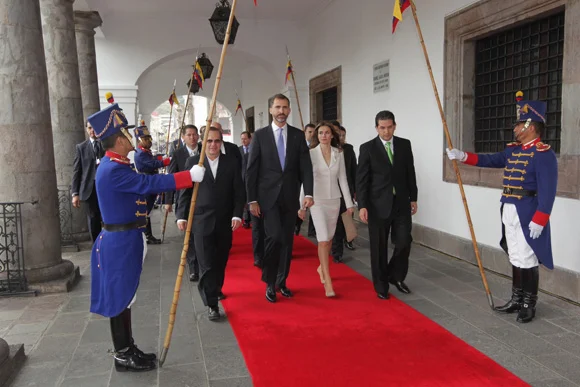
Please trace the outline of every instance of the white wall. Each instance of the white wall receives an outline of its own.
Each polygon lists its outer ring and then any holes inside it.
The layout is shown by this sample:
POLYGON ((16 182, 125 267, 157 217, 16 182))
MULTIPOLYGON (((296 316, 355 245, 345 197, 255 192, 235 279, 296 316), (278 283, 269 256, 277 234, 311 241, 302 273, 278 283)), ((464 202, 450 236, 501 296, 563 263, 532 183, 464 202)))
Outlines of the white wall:
MULTIPOLYGON (((410 8, 405 12, 403 22, 399 24, 395 35, 391 35, 392 1, 372 0, 357 2, 350 0, 335 0, 310 28, 310 79, 337 66, 342 64, 342 115, 348 141, 354 145, 358 155, 358 147, 375 136, 374 117, 378 111, 387 109, 394 112, 397 120, 397 135, 412 140, 419 190, 419 211, 413 220, 419 224, 470 239, 469 231, 458 185, 442 182, 443 129, 427 68, 410 8), (372 74, 373 64, 390 59, 390 90, 373 95, 372 74)), ((444 17, 473 2, 468 0, 416 0, 418 13, 436 81, 442 101, 443 95, 444 17)), ((557 198, 551 218, 554 259, 557 266, 580 272, 580 244, 573 227, 580 214, 580 201, 557 198)), ((465 185, 465 190, 478 242, 497 247, 501 234, 501 222, 499 214, 500 190, 465 185)))

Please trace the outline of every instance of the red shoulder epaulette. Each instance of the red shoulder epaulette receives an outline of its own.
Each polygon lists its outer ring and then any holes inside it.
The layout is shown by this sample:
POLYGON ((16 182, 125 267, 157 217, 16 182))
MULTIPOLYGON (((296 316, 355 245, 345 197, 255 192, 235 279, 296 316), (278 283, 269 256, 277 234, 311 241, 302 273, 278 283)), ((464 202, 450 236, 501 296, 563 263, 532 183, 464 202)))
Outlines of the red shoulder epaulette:
POLYGON ((519 142, 511 142, 507 144, 507 147, 513 147, 521 145, 519 142))
POLYGON ((536 148, 538 152, 543 152, 548 150, 551 149, 551 146, 542 142, 538 142, 537 144, 536 142, 536 148))

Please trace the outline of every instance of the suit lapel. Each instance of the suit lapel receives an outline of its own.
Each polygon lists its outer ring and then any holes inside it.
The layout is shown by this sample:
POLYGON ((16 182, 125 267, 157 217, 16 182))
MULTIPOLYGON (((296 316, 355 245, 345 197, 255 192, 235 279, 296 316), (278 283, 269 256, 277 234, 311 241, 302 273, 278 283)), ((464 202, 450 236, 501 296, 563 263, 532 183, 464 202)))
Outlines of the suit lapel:
MULTIPOLYGON (((265 134, 268 139, 267 141, 269 141, 273 147, 273 154, 276 156, 275 159, 277 161, 276 163, 279 167, 281 171, 283 169, 280 165, 279 157, 277 149, 276 140, 271 126, 269 126, 265 128, 265 134)), ((288 149, 288 147, 285 148, 288 149)))
POLYGON ((293 131, 290 130, 290 126, 288 124, 287 126, 287 134, 286 138, 287 140, 287 144, 285 144, 286 149, 285 150, 285 164, 284 168, 286 171, 286 169, 289 164, 289 158, 296 152, 288 151, 294 148, 293 147, 295 143, 295 139, 293 131))
POLYGON ((381 139, 377 136, 375 140, 376 148, 377 146, 377 151, 382 155, 384 160, 388 165, 392 167, 392 165, 390 161, 385 147, 381 139))
POLYGON ((393 164, 397 164, 401 162, 400 159, 401 156, 400 147, 398 146, 399 142, 398 138, 394 136, 392 141, 393 147, 393 153, 394 151, 393 158, 393 164), (395 152, 395 150, 396 149, 399 151, 395 152))

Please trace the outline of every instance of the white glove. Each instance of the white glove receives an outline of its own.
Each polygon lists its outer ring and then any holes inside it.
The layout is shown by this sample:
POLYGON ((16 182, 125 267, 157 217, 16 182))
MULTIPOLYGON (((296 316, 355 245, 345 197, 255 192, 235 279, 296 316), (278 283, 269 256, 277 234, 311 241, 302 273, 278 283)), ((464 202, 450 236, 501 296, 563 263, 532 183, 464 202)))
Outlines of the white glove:
POLYGON ((530 238, 533 239, 538 239, 542 232, 544 227, 532 221, 529 224, 530 234, 530 238))
POLYGON ((191 177, 193 182, 199 182, 203 181, 204 176, 205 172, 205 168, 200 166, 196 164, 190 170, 191 177))
POLYGON ((467 159, 467 154, 464 152, 458 149, 452 149, 446 148, 447 155, 450 160, 458 160, 462 162, 466 161, 467 159))

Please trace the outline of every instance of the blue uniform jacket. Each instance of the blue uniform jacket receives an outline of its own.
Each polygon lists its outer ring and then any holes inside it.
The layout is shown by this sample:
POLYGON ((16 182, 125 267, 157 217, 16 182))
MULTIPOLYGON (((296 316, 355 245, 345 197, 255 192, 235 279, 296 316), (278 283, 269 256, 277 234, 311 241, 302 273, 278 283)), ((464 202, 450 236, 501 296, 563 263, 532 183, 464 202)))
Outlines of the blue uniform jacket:
POLYGON ((138 172, 145 174, 156 174, 159 168, 162 168, 169 165, 170 159, 166 158, 165 160, 160 156, 157 157, 152 155, 151 151, 143 148, 139 146, 135 151, 134 162, 138 172))
MULTIPOLYGON (((109 232, 103 229, 93 246, 91 258, 91 312, 107 317, 117 316, 128 306, 136 292, 142 268, 144 249, 143 232, 145 224, 143 220, 143 227, 124 231, 109 232)), ((168 175, 156 175, 152 176, 139 174, 132 169, 127 158, 108 151, 102 159, 96 175, 96 189, 103 222, 110 225, 131 223, 146 218, 146 204, 145 195, 166 191, 193 187, 189 171, 168 175)))
POLYGON ((468 157, 465 163, 473 166, 492 168, 504 168, 503 187, 507 188, 537 191, 537 196, 520 196, 502 192, 501 202, 515 204, 525 238, 527 242, 533 250, 541 264, 550 269, 554 269, 553 261, 549 218, 554 204, 557 190, 558 169, 556 155, 549 145, 544 144, 537 139, 528 144, 510 143, 504 151, 493 154, 479 154, 467 153, 468 157), (532 221, 545 227, 538 239, 530 239, 529 223, 532 221))

